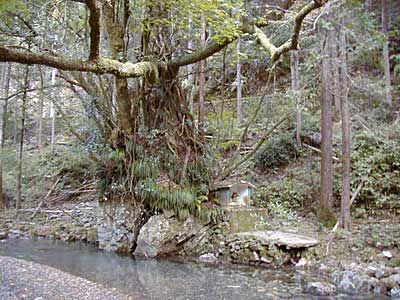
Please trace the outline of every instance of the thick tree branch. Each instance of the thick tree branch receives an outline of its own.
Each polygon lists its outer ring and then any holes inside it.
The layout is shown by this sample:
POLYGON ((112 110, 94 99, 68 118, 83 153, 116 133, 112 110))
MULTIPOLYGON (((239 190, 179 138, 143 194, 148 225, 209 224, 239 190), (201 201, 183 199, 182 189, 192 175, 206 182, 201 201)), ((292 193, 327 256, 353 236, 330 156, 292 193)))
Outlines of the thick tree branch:
MULTIPOLYGON (((176 58, 169 62, 141 62, 133 63, 129 62, 123 63, 114 59, 102 58, 100 55, 100 11, 98 0, 85 0, 86 3, 91 11, 91 47, 89 60, 76 59, 47 52, 38 53, 34 53, 27 50, 20 50, 10 47, 6 47, 0 44, 0 61, 4 62, 8 61, 26 64, 35 64, 44 65, 67 71, 89 72, 99 74, 112 74, 120 78, 130 78, 146 76, 157 78, 160 70, 170 68, 177 68, 198 62, 218 52, 238 38, 239 36, 232 38, 227 38, 219 42, 213 41, 206 47, 199 50, 191 54, 176 58)), ((270 53, 272 60, 276 61, 284 53, 297 48, 300 31, 303 20, 309 13, 325 4, 329 0, 314 0, 302 8, 295 18, 295 25, 292 38, 279 47, 275 47, 263 33, 259 28, 268 25, 268 21, 255 22, 242 26, 241 31, 244 34, 255 34, 260 40, 263 45, 270 53)), ((281 14, 268 17, 274 20, 282 18, 281 14)))
POLYGON ((90 12, 89 22, 90 28, 90 51, 89 60, 93 60, 97 59, 100 55, 100 50, 101 28, 101 6, 98 0, 85 0, 86 4, 90 12))
POLYGON ((48 53, 34 53, 29 51, 13 49, 0 45, 0 61, 3 62, 10 61, 25 64, 33 64, 44 65, 67 71, 72 71, 89 72, 99 74, 112 74, 118 77, 140 77, 146 74, 157 73, 158 69, 162 67, 167 67, 166 63, 158 62, 154 62, 122 63, 116 60, 104 58, 99 58, 95 61, 87 61, 79 59, 75 59, 63 56, 55 56, 48 53))
POLYGON ((277 61, 283 54, 288 52, 291 50, 296 50, 298 46, 298 43, 302 24, 305 17, 309 14, 314 10, 319 8, 323 6, 329 0, 314 0, 305 6, 296 14, 295 19, 295 25, 293 31, 292 37, 282 45, 280 47, 276 47, 270 40, 260 29, 255 26, 255 35, 259 40, 262 46, 267 50, 271 57, 272 61, 277 61))
POLYGON ((265 34, 262 30, 255 26, 254 27, 254 36, 258 39, 260 43, 267 51, 271 57, 273 57, 277 51, 278 48, 275 46, 265 34))

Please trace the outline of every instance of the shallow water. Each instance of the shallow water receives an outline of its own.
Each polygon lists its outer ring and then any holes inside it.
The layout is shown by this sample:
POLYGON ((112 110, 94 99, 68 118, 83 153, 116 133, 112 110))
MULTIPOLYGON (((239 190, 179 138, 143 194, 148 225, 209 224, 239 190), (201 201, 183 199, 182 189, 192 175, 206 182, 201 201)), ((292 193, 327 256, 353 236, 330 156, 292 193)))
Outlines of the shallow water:
POLYGON ((341 295, 333 297, 316 297, 302 293, 302 285, 307 281, 321 279, 312 275, 291 270, 262 269, 258 268, 241 266, 212 266, 187 262, 183 263, 166 260, 136 260, 132 258, 111 253, 100 251, 94 246, 78 243, 68 243, 52 240, 10 240, 0 243, 0 255, 5 255, 32 261, 51 266, 77 276, 105 285, 144 300, 164 300, 168 299, 185 300, 199 299, 216 300, 227 299, 231 300, 242 299, 248 300, 269 299, 388 299, 386 298, 379 298, 375 295, 361 295, 357 296, 341 295))

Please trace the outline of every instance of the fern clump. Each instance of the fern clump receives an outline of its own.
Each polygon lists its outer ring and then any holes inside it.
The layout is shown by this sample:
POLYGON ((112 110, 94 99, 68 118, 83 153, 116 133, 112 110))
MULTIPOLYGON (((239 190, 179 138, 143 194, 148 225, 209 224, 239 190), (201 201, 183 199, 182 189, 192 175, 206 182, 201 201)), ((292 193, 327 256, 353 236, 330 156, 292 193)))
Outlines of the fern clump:
POLYGON ((185 164, 175 150, 169 147, 163 147, 155 151, 149 151, 150 147, 146 147, 132 141, 127 141, 124 149, 111 150, 104 156, 104 165, 99 175, 103 179, 99 182, 102 199, 107 200, 118 198, 143 204, 147 208, 154 212, 173 211, 178 218, 184 219, 192 215, 208 220, 212 217, 212 213, 201 206, 202 202, 207 199, 208 188, 212 179, 211 172, 211 165, 206 158, 200 158, 193 155, 186 164, 185 168, 181 167, 185 164))

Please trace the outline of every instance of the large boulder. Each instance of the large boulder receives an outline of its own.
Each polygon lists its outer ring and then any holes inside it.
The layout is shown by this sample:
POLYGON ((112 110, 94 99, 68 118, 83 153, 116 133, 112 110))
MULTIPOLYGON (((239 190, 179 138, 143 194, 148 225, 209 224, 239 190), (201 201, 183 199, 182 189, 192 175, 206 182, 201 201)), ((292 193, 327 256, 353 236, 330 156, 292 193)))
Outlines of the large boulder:
POLYGON ((143 220, 146 220, 146 211, 139 205, 134 205, 127 201, 108 201, 100 204, 97 223, 97 236, 100 250, 113 251, 120 253, 129 254, 133 252, 136 247, 136 240, 143 220))
POLYGON ((137 241, 137 246, 134 255, 138 257, 152 258, 157 257, 174 255, 178 254, 185 249, 185 244, 194 239, 204 230, 204 225, 193 217, 189 217, 185 221, 181 221, 174 217, 167 218, 164 214, 159 214, 151 217, 147 223, 141 228, 137 241))

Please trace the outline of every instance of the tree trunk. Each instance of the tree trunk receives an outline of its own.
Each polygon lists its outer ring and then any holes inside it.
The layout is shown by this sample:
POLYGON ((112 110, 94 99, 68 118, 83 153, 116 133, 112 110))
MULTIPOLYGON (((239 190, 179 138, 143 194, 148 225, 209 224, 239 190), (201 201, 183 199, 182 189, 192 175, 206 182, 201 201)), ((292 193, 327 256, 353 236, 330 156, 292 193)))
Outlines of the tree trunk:
POLYGON ((366 0, 365 4, 365 8, 367 11, 371 11, 373 7, 373 0, 366 0))
MULTIPOLYGON (((193 64, 189 64, 187 67, 187 87, 186 91, 187 95, 187 101, 189 108, 190 112, 193 112, 193 106, 194 86, 194 71, 193 64)), ((189 36, 188 43, 188 49, 191 53, 193 46, 193 42, 191 38, 189 36)), ((189 16, 189 30, 193 29, 192 28, 192 18, 193 17, 189 16)))
POLYGON ((242 66, 240 60, 241 40, 242 39, 238 39, 237 44, 237 60, 238 60, 236 68, 237 68, 237 79, 236 77, 237 85, 237 117, 238 123, 240 126, 243 122, 243 117, 242 98, 242 83, 241 68, 242 66))
POLYGON ((3 149, 5 144, 6 131, 8 120, 8 99, 10 88, 11 72, 12 68, 12 64, 8 62, 8 66, 6 76, 4 92, 5 92, 4 95, 6 99, 2 105, 3 109, 2 113, 1 128, 1 132, 0 136, 1 142, 0 144, 2 150, 3 149))
POLYGON ((329 58, 330 47, 334 37, 332 31, 328 32, 323 53, 324 55, 322 62, 322 94, 321 133, 322 137, 321 146, 322 157, 321 164, 321 177, 320 200, 319 217, 324 224, 328 226, 333 225, 335 221, 332 210, 333 208, 333 195, 332 150, 332 137, 333 131, 332 108, 333 97, 330 90, 332 77, 332 67, 329 58))
POLYGON ((4 92, 3 97, 5 98, 4 103, 1 104, 1 115, 0 138, 0 210, 6 209, 6 205, 3 193, 3 152, 5 141, 5 132, 7 119, 8 101, 9 91, 10 87, 11 67, 11 62, 2 64, 3 71, 2 75, 1 87, 4 87, 4 92))
POLYGON ((345 230, 349 230, 351 226, 350 203, 350 172, 351 130, 351 124, 349 107, 348 102, 348 89, 346 47, 346 38, 345 31, 341 30, 340 35, 339 51, 340 57, 340 72, 341 94, 342 103, 341 104, 342 130, 342 190, 341 209, 339 222, 339 226, 345 230))
POLYGON ((389 39, 388 26, 389 20, 388 7, 389 3, 388 0, 382 0, 382 31, 384 34, 385 38, 383 50, 384 71, 386 87, 386 92, 385 90, 386 98, 386 103, 391 106, 392 106, 391 80, 390 68, 389 47, 389 39))
POLYGON ((293 50, 292 52, 291 50, 291 69, 292 85, 292 89, 294 93, 295 97, 296 105, 296 137, 297 145, 301 147, 301 141, 302 119, 302 115, 300 106, 299 83, 299 63, 298 52, 297 50, 293 50))
MULTIPOLYGON (((204 111, 205 93, 206 75, 205 71, 206 65, 206 60, 201 60, 199 64, 199 89, 198 110, 198 122, 199 132, 201 132, 202 124, 204 120, 204 111)), ((203 47, 207 46, 206 45, 206 23, 205 18, 206 17, 202 16, 201 23, 202 28, 201 29, 201 42, 203 47)))
POLYGON ((25 90, 22 97, 21 112, 19 140, 18 149, 17 172, 17 177, 16 200, 16 209, 20 209, 22 200, 22 171, 23 149, 24 144, 25 126, 26 111, 27 99, 27 91, 29 87, 29 69, 30 69, 29 65, 25 65, 24 88, 25 90))
POLYGON ((332 86, 333 95, 335 110, 335 117, 338 119, 341 113, 341 97, 339 73, 339 69, 338 48, 337 33, 338 31, 335 25, 334 33, 335 31, 334 37, 332 41, 331 48, 331 59, 333 75, 332 86))
MULTIPOLYGON (((51 137, 50 141, 51 157, 54 157, 55 151, 55 142, 56 134, 55 136, 56 118, 56 109, 54 103, 54 101, 57 101, 54 98, 55 97, 55 93, 53 92, 51 96, 53 98, 51 102, 50 110, 51 124, 51 137)), ((51 83, 53 87, 55 84, 55 80, 56 70, 54 69, 51 74, 51 83)))
POLYGON ((44 79, 43 70, 41 66, 39 66, 40 80, 40 90, 39 99, 37 107, 37 134, 36 132, 37 145, 39 152, 40 156, 42 154, 43 146, 42 142, 43 124, 43 110, 44 96, 45 98, 44 91, 44 79))

